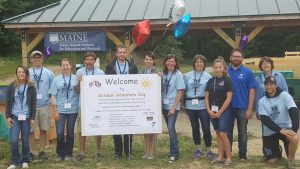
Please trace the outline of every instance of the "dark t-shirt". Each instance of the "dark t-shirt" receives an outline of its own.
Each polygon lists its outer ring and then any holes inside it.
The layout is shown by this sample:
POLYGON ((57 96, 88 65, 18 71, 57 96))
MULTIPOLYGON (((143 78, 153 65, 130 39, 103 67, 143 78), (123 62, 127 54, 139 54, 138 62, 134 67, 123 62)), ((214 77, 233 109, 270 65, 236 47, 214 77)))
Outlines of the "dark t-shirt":
POLYGON ((225 77, 223 76, 219 78, 215 77, 211 78, 208 82, 205 91, 209 91, 209 105, 210 107, 213 105, 219 106, 219 110, 221 108, 227 97, 227 92, 233 91, 232 90, 232 82, 230 77, 225 77))

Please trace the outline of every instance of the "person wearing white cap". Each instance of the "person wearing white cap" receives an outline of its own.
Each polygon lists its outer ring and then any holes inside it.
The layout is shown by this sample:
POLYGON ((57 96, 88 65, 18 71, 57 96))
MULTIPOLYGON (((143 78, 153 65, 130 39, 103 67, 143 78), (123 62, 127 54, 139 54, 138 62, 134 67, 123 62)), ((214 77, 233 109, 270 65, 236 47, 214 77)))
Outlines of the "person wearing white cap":
POLYGON ((38 126, 40 133, 40 145, 38 157, 39 160, 45 160, 48 158, 47 157, 44 150, 47 142, 47 132, 50 128, 50 101, 49 90, 51 85, 54 78, 54 75, 52 71, 44 67, 43 66, 43 54, 39 51, 33 51, 30 56, 30 61, 31 59, 32 66, 29 70, 30 77, 35 83, 35 85, 37 93, 37 97, 36 116, 34 125, 31 127, 29 140, 30 146, 30 152, 31 160, 34 160, 33 150, 34 144, 34 132, 38 126))

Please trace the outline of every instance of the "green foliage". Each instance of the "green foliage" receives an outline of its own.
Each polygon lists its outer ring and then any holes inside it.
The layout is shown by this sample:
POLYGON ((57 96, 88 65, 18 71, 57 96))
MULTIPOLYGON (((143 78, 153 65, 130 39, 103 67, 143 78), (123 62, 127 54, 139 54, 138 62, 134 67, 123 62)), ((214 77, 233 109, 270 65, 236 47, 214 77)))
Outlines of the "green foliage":
POLYGON ((169 36, 163 40, 158 46, 155 52, 155 56, 158 58, 164 58, 169 54, 175 54, 175 56, 179 59, 177 60, 182 60, 183 58, 183 54, 184 52, 182 48, 182 42, 173 38, 173 36, 169 36))

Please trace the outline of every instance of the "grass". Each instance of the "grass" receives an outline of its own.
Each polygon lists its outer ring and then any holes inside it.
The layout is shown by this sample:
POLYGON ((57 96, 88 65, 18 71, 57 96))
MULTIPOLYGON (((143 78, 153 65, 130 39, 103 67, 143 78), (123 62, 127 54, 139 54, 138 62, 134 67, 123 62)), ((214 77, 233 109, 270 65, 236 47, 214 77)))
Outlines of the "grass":
POLYGON ((0 70, 1 68, 0 75, 0 79, 4 79, 9 77, 13 75, 15 71, 15 69, 18 65, 22 63, 21 58, 15 57, 17 56, 13 56, 9 58, 0 58, 0 70))

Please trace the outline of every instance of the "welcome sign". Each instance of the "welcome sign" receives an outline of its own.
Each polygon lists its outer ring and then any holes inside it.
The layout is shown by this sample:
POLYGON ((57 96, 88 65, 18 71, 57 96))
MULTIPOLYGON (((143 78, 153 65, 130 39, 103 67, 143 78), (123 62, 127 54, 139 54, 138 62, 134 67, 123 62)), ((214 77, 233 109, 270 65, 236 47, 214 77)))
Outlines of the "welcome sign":
POLYGON ((82 135, 86 136, 99 135, 130 134, 162 133, 162 123, 161 119, 162 115, 161 110, 161 78, 155 74, 139 74, 137 75, 105 75, 83 76, 80 86, 81 86, 81 113, 82 135))
POLYGON ((50 47, 52 51, 60 52, 75 51, 106 51, 106 41, 105 32, 97 31, 89 31, 87 32, 83 31, 81 32, 45 32, 45 36, 44 41, 45 47, 50 47))

